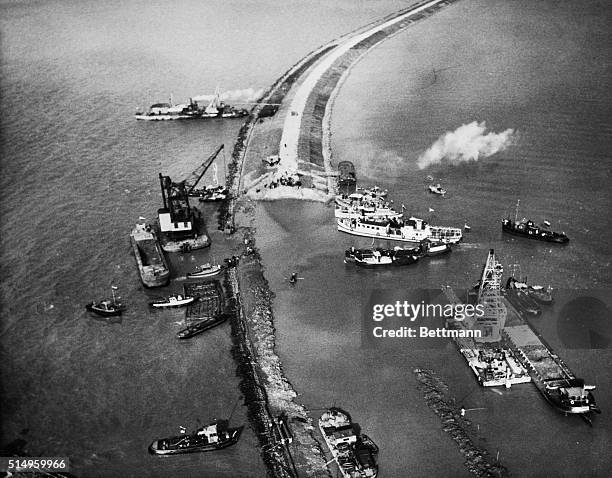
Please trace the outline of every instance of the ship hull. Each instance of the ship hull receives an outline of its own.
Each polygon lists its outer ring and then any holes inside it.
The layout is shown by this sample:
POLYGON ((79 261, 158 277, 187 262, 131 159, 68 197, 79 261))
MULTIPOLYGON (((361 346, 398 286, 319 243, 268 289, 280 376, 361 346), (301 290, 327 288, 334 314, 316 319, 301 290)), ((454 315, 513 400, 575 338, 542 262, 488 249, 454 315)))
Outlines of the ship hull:
POLYGON ((516 229, 510 225, 502 224, 502 231, 509 234, 516 236, 544 242, 554 243, 561 244, 565 244, 569 243, 569 237, 555 234, 553 236, 551 232, 546 232, 543 234, 531 234, 527 232, 521 231, 516 229))
POLYGON ((162 444, 165 442, 179 442, 185 437, 181 436, 173 437, 161 440, 155 440, 148 448, 149 453, 160 456, 164 456, 212 451, 223 449, 233 445, 237 443, 240 437, 243 427, 228 430, 228 439, 216 443, 196 444, 196 445, 184 447, 177 447, 171 446, 167 448, 162 444))
POLYGON ((147 287, 151 288, 164 286, 168 284, 170 277, 170 271, 164 255, 156 236, 152 231, 143 232, 135 229, 131 234, 130 239, 139 272, 142 283, 147 287))

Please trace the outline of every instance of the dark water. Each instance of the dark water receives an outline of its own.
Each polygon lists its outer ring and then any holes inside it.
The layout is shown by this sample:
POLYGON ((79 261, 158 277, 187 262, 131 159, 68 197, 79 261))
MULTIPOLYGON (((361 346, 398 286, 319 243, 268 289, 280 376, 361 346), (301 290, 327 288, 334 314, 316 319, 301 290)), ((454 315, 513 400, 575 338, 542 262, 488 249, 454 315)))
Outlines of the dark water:
MULTIPOLYGON (((128 239, 129 231, 141 214, 151 220, 160 204, 158 172, 183 179, 223 142, 227 160, 240 123, 233 121, 142 123, 131 118, 135 108, 167 99, 170 94, 180 103, 192 95, 211 94, 218 84, 222 91, 265 88, 309 51, 340 34, 399 9, 404 2, 292 2, 143 2, 4 1, 0 3, 2 40, 2 150, 0 251, 3 275, 1 287, 2 444, 22 436, 32 453, 45 456, 70 455, 74 472, 80 476, 264 476, 254 435, 248 428, 239 444, 222 452, 161 460, 148 456, 145 448, 156 437, 177 433, 179 424, 191 428, 215 418, 227 417, 238 402, 233 421, 247 422, 240 403, 227 323, 183 345, 173 337, 183 312, 150 313, 145 303, 150 296, 180 290, 181 283, 174 281, 166 291, 145 291, 140 285, 128 239), (129 307, 120 324, 110 324, 93 320, 84 312, 83 303, 109 293, 113 283, 129 307)), ((173 270, 179 275, 199 261, 223 258, 224 237, 214 233, 212 250, 172 260, 173 270)))
MULTIPOLYGON (((461 455, 422 399, 412 372, 415 367, 434 368, 449 385, 452 393, 465 408, 485 408, 468 413, 478 432, 476 442, 502 461, 514 476, 608 476, 612 465, 607 449, 612 439, 612 392, 608 365, 612 357, 610 349, 588 349, 564 339, 557 322, 565 299, 587 295, 603 298, 610 309, 612 244, 609 239, 611 198, 608 186, 611 174, 610 66, 609 7, 599 2, 502 2, 469 1, 457 3, 372 50, 351 72, 336 101, 332 122, 334 159, 354 161, 360 181, 388 188, 396 205, 405 204, 408 212, 436 224, 462 226, 466 220, 473 230, 450 256, 422 262, 413 267, 381 271, 361 270, 342 263, 343 250, 351 245, 366 246, 371 241, 338 234, 333 224, 333 209, 296 203, 268 204, 259 210, 258 227, 268 278, 276 292, 275 313, 280 355, 286 372, 305 405, 315 410, 334 404, 345 407, 381 447, 381 476, 447 476, 468 476, 461 455), (363 309, 374 289, 399 299, 415 297, 415 289, 437 289, 443 284, 467 288, 477 280, 490 247, 508 270, 516 263, 532 283, 550 284, 558 290, 558 303, 532 323, 576 374, 597 385, 596 396, 603 411, 591 429, 577 417, 565 417, 550 408, 531 384, 497 391, 480 388, 452 343, 416 341, 371 350, 361 344, 363 309), (452 166, 443 164, 419 171, 415 161, 440 135, 474 121, 484 121, 492 132, 515 129, 519 139, 507 149, 481 161, 452 166), (555 229, 564 230, 572 240, 566 248, 502 236, 499 222, 521 199, 521 216, 550 220, 555 229), (432 175, 450 191, 444 199, 426 193, 427 175, 432 175), (285 280, 294 268, 305 278, 293 288, 285 280)), ((610 323, 603 332, 610 338, 610 323)))

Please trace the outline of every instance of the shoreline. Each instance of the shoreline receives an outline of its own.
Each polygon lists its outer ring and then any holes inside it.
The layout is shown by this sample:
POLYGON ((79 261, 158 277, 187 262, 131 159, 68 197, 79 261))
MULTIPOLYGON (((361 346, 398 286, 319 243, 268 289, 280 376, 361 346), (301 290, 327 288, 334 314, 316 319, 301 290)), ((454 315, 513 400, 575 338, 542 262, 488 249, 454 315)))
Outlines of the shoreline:
MULTIPOLYGON (((258 152, 278 154, 282 142, 274 143, 273 135, 259 134, 262 129, 272 129, 278 140, 285 137, 286 123, 281 129, 282 136, 278 136, 278 124, 282 111, 289 118, 287 106, 296 89, 305 84, 300 76, 309 74, 327 58, 326 54, 340 43, 334 40, 310 53, 281 76, 260 99, 241 129, 235 145, 229 170, 231 197, 229 207, 219 215, 219 227, 231 234, 240 229, 243 234, 245 251, 232 279, 234 294, 238 310, 232 325, 232 335, 237 338, 234 347, 241 377, 241 389, 247 399, 250 419, 259 436, 264 462, 271 476, 332 476, 321 444, 315 437, 315 429, 309 410, 295 401, 298 395, 285 375, 277 352, 272 301, 274 294, 264 276, 264 267, 256 247, 255 204, 252 199, 267 200, 295 198, 326 202, 332 197, 334 178, 332 169, 331 124, 333 101, 352 67, 373 48, 418 21, 453 3, 458 0, 435 0, 418 3, 371 24, 369 28, 362 27, 342 37, 350 46, 332 61, 308 92, 304 108, 310 107, 300 118, 300 124, 295 142, 296 148, 306 152, 295 163, 306 167, 312 178, 319 177, 319 184, 311 183, 309 188, 281 186, 265 191, 251 189, 266 175, 270 177, 280 169, 264 172, 245 189, 246 178, 263 169, 258 152), (291 447, 282 443, 274 432, 274 417, 286 413, 294 439, 291 447), (280 107, 271 117, 261 115, 266 103, 280 103, 280 107), (326 173, 319 175, 312 172, 313 167, 323 168, 326 173), (423 12, 417 19, 400 20, 423 12), (308 128, 308 134, 303 134, 304 123, 308 128), (319 161, 313 161, 313 151, 319 161)), ((281 174, 287 170, 282 163, 281 174)))

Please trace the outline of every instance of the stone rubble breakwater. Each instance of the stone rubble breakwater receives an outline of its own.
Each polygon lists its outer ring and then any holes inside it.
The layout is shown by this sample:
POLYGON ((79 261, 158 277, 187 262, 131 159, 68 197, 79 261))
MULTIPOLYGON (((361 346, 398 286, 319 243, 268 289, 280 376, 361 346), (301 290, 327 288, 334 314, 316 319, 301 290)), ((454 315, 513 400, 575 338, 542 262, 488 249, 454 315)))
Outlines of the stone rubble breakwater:
POLYGON ((297 395, 284 374, 280 360, 275 351, 275 334, 272 304, 273 294, 263 273, 263 266, 256 247, 254 223, 256 203, 250 199, 296 198, 327 201, 333 192, 333 176, 329 138, 330 100, 350 67, 369 50, 394 34, 457 0, 435 0, 419 3, 371 24, 315 50, 291 68, 264 93, 241 128, 233 150, 227 183, 230 187, 230 199, 219 213, 219 228, 231 234, 239 230, 243 233, 244 251, 237 266, 228 272, 227 285, 233 297, 235 314, 232 320, 233 354, 238 364, 238 373, 242 379, 241 386, 251 423, 259 438, 264 462, 271 477, 305 476, 314 477, 331 477, 325 454, 316 438, 312 418, 306 408, 296 402, 297 395), (261 160, 272 155, 280 156, 282 139, 286 137, 286 118, 299 116, 299 126, 293 132, 297 156, 292 159, 298 166, 296 173, 300 173, 301 184, 292 186, 280 184, 279 178, 292 172, 285 163, 270 171, 261 160), (303 76, 308 75, 330 56, 336 48, 343 45, 345 50, 334 58, 312 85, 300 112, 292 111, 297 90, 304 82, 303 76), (282 413, 287 414, 293 438, 292 444, 284 444, 276 432, 274 421, 282 413), (350 41, 357 36, 359 41, 350 41))
POLYGON ((488 452, 476 446, 468 433, 472 423, 461 416, 461 411, 457 406, 454 398, 450 396, 448 387, 432 370, 415 369, 414 373, 425 400, 430 409, 440 418, 443 430, 454 440, 465 459, 465 467, 475 476, 481 478, 497 478, 510 476, 508 470, 498 462, 492 463, 488 452))

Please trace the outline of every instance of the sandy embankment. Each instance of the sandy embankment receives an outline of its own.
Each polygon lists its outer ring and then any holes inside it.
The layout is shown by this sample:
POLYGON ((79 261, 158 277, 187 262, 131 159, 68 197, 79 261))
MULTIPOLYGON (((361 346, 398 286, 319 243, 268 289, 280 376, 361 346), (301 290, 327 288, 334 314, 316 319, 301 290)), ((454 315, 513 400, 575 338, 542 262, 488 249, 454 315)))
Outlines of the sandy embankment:
POLYGON ((241 370, 244 380, 245 395, 255 397, 254 401, 266 400, 267 407, 253 406, 251 418, 260 434, 264 459, 272 476, 285 476, 291 468, 301 476, 329 476, 325 456, 314 435, 314 428, 308 410, 295 401, 297 395, 284 375, 281 362, 276 354, 272 303, 273 295, 264 276, 254 237, 254 199, 296 198, 323 201, 329 200, 335 181, 332 175, 330 136, 331 100, 350 66, 376 45, 420 19, 453 1, 433 0, 397 13, 315 51, 282 76, 259 103, 281 103, 274 116, 263 118, 258 116, 263 107, 258 105, 242 130, 233 155, 235 163, 230 171, 233 196, 221 225, 234 224, 244 231, 246 256, 242 259, 235 277, 242 314, 237 325, 243 330, 241 340, 248 342, 248 347, 242 347, 241 370), (270 430, 270 419, 286 412, 294 435, 294 443, 287 448, 276 442, 270 430), (294 177, 298 173, 302 183, 300 188, 279 184, 282 178, 294 177), (274 155, 280 156, 280 163, 270 170, 261 160, 274 155))

